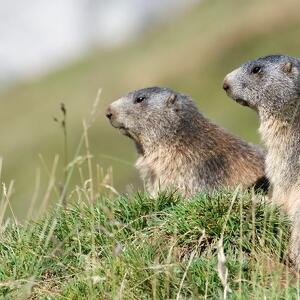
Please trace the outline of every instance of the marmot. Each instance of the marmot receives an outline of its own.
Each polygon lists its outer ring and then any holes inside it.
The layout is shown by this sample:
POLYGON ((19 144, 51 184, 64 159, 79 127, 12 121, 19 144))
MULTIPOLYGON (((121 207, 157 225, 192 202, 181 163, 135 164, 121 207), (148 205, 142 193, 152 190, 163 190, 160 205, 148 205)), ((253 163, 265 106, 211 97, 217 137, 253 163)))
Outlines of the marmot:
MULTIPOLYGON (((260 126, 259 130, 263 140, 267 148, 266 163, 266 174, 270 181, 272 191, 271 196, 271 200, 278 204, 295 220, 299 219, 300 213, 300 112, 300 60, 293 57, 282 55, 270 55, 244 64, 226 76, 223 85, 228 95, 240 104, 248 106, 257 111, 260 119, 260 126)), ((295 227, 294 236, 300 233, 300 221, 299 224, 295 223, 295 227)))
POLYGON ((134 91, 113 102, 108 108, 106 114, 113 127, 117 128, 125 135, 134 140, 139 156, 136 165, 146 185, 146 189, 151 195, 155 195, 160 190, 172 188, 187 196, 203 191, 210 191, 224 187, 234 187, 241 185, 244 189, 258 182, 264 182, 264 155, 263 151, 258 147, 247 143, 225 131, 205 118, 199 111, 190 97, 167 88, 151 87, 134 91))

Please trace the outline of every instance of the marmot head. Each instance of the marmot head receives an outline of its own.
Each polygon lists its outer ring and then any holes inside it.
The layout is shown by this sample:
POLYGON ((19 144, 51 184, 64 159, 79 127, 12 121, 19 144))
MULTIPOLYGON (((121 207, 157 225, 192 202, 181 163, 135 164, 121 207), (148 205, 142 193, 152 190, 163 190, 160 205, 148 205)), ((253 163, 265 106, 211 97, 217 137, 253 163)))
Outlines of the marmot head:
POLYGON ((106 116, 110 121, 113 127, 120 129, 121 133, 130 137, 141 144, 145 141, 152 142, 157 142, 164 138, 169 138, 174 135, 183 124, 191 121, 191 119, 198 111, 192 100, 188 97, 172 90, 168 88, 152 87, 133 91, 110 104, 106 112, 106 116))
POLYGON ((289 111, 288 107, 294 107, 300 103, 300 62, 297 58, 281 55, 269 55, 271 56, 262 57, 244 64, 227 75, 224 80, 223 87, 227 94, 237 102, 243 105, 248 106, 261 113, 281 115, 289 111))

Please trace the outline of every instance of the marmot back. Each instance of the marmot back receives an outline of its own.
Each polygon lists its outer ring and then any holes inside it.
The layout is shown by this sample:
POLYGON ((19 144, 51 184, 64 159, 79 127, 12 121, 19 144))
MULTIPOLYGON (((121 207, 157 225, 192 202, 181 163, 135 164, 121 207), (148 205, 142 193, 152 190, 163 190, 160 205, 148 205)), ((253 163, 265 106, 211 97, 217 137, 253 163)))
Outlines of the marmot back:
POLYGON ((225 131, 205 118, 198 110, 195 104, 190 97, 167 88, 154 87, 138 90, 130 93, 112 103, 109 107, 106 114, 112 125, 134 140, 139 156, 136 165, 146 185, 148 191, 152 194, 156 194, 160 189, 164 190, 169 188, 179 190, 184 196, 191 196, 197 192, 206 191, 230 187, 234 188, 240 185, 244 188, 250 187, 264 177, 264 153, 256 146, 250 145, 225 131))

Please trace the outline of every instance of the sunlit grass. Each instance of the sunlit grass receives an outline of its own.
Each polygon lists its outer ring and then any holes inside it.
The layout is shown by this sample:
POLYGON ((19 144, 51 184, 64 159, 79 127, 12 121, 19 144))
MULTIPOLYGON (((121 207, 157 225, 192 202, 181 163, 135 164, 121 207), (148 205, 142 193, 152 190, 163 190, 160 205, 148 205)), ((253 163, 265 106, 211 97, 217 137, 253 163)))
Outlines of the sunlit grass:
POLYGON ((179 299, 220 298, 224 293, 224 285, 221 281, 221 268, 228 268, 228 286, 227 297, 231 299, 257 299, 277 297, 283 297, 287 294, 293 298, 297 292, 297 285, 294 279, 293 271, 286 266, 286 254, 289 235, 289 223, 286 217, 282 216, 277 208, 266 205, 262 202, 253 203, 251 193, 220 192, 212 195, 200 194, 188 201, 175 194, 162 193, 156 199, 143 194, 114 197, 100 197, 92 204, 89 198, 90 190, 82 188, 77 190, 75 203, 65 208, 58 206, 39 220, 20 226, 10 223, 0 235, 0 296, 5 297, 36 297, 41 300, 51 296, 57 299, 111 299, 116 297, 120 299, 179 299), (226 262, 217 269, 219 246, 221 236, 226 262))

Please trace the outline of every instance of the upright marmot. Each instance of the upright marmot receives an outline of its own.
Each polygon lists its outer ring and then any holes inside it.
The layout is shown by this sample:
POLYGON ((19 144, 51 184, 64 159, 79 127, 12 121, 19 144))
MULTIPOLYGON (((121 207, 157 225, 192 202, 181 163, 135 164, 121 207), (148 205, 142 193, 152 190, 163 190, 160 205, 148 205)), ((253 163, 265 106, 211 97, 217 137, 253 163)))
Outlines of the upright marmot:
POLYGON ((250 107, 257 111, 261 122, 259 131, 267 148, 266 163, 266 174, 270 181, 272 190, 271 199, 276 203, 282 206, 285 211, 297 221, 299 218, 299 224, 295 223, 295 228, 294 235, 300 233, 300 132, 300 60, 296 58, 282 55, 271 55, 246 63, 226 76, 223 86, 229 96, 239 103, 250 107))
POLYGON ((239 103, 250 107, 257 111, 261 122, 259 131, 267 148, 266 163, 266 173, 272 186, 272 200, 282 206, 287 212, 294 211, 295 200, 289 196, 298 191, 300 201, 300 166, 299 162, 300 154, 300 111, 299 107, 300 101, 300 61, 296 58, 280 55, 272 55, 249 62, 243 65, 226 76, 223 87, 229 96, 239 103))
POLYGON ((251 186, 264 177, 264 154, 257 146, 250 145, 225 131, 205 118, 198 110, 191 98, 167 88, 151 87, 132 92, 112 103, 108 108, 106 115, 114 127, 120 129, 121 133, 134 139, 139 156, 136 166, 145 182, 147 190, 153 195, 159 191, 171 188, 176 189, 184 195, 189 196, 201 191, 209 191, 226 187, 235 187, 239 185, 245 188, 251 186))

